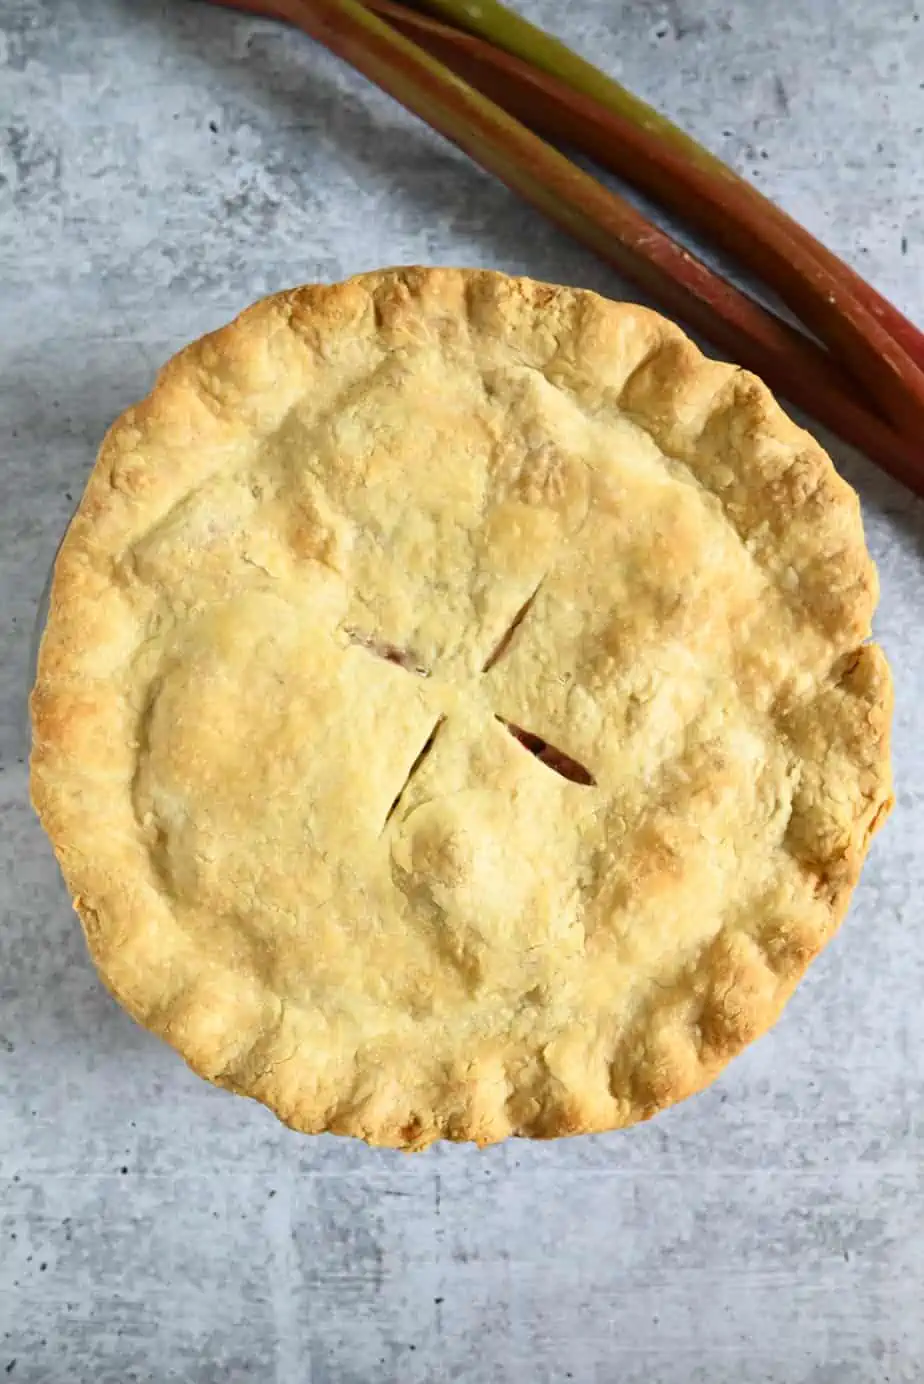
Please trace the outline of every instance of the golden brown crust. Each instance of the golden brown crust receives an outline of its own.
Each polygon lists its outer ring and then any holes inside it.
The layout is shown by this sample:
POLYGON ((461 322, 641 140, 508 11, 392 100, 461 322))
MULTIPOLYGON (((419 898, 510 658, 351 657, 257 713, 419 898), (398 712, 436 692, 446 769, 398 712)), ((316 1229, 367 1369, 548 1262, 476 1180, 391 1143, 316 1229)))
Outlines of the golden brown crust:
POLYGON ((485 271, 394 270, 271 297, 170 361, 152 394, 111 428, 57 562, 33 703, 32 797, 56 851, 102 978, 134 1017, 169 1040, 203 1076, 263 1101, 291 1126, 413 1148, 443 1137, 491 1142, 510 1134, 549 1136, 626 1126, 697 1090, 775 1019, 800 975, 840 922, 873 832, 889 809, 891 684, 883 654, 866 641, 877 592, 856 498, 813 439, 790 422, 756 378, 704 358, 673 324, 635 306, 485 271))

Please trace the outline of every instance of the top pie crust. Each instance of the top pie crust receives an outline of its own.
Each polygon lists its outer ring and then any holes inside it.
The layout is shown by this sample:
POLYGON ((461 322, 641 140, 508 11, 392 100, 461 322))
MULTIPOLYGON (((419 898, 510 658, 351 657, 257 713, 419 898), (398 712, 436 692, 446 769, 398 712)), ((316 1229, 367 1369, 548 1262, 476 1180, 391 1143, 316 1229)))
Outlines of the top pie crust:
POLYGON ((870 837, 890 807, 890 678, 882 651, 866 641, 877 592, 856 496, 815 441, 787 418, 757 378, 705 358, 675 325, 638 306, 490 272, 410 268, 272 296, 169 362, 151 395, 111 428, 58 559, 33 701, 32 790, 104 981, 135 1018, 171 1042, 200 1075, 261 1100, 297 1130, 342 1132, 392 1146, 605 1130, 644 1118, 701 1087, 776 1018, 795 983, 841 921, 870 837), (582 783, 557 771, 571 760, 586 773, 582 783), (544 740, 569 760, 529 752, 544 740))

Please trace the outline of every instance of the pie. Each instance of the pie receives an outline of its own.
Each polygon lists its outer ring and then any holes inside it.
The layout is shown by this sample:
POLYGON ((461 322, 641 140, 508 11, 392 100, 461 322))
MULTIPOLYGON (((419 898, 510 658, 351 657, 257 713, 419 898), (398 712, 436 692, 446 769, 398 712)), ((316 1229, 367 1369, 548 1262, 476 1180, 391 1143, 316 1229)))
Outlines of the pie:
POLYGON ((267 1104, 289 1126, 415 1149, 441 1138, 489 1143, 513 1134, 546 1137, 627 1126, 698 1090, 770 1023, 843 916, 872 834, 889 810, 891 685, 884 654, 868 640, 877 587, 856 497, 815 441, 786 417, 757 378, 704 357, 676 326, 637 306, 492 272, 418 268, 385 271, 272 296, 171 360, 148 397, 111 428, 58 558, 33 699, 32 790, 104 983, 137 1020, 170 1042, 202 1077, 267 1104))

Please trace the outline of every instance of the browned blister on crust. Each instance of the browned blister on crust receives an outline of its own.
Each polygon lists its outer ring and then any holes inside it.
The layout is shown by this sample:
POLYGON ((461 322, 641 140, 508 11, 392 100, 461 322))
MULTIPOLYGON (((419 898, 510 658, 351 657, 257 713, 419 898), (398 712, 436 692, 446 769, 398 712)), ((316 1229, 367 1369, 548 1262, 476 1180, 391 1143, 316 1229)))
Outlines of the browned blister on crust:
POLYGON ((484 271, 393 270, 271 297, 169 362, 151 395, 111 428, 58 559, 33 700, 32 789, 104 982, 135 1017, 173 1044, 202 1076, 267 1103, 290 1126, 416 1149, 440 1137, 488 1143, 512 1134, 547 1137, 626 1126, 699 1089, 776 1018, 797 980, 840 923, 871 838, 890 807, 891 682, 883 654, 867 640, 877 591, 856 498, 814 439, 790 422, 757 379, 703 357, 675 326, 642 308, 484 271))

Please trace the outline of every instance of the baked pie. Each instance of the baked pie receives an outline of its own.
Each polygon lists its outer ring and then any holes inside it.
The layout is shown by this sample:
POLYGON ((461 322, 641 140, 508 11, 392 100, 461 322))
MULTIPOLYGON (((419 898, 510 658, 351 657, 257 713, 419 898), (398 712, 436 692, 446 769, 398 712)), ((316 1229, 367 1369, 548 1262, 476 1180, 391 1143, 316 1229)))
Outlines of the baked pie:
POLYGON ((842 919, 872 833, 890 809, 890 677, 882 651, 867 641, 877 588, 856 497, 816 442, 787 418, 758 379, 705 358, 677 327, 641 307, 492 272, 402 268, 272 296, 169 362, 150 396, 111 428, 59 555, 33 699, 32 791, 104 982, 136 1019, 172 1043, 201 1076, 262 1101, 290 1126, 414 1149, 441 1138, 489 1143, 509 1135, 554 1136, 627 1126, 696 1091, 777 1018, 794 985, 842 919))

